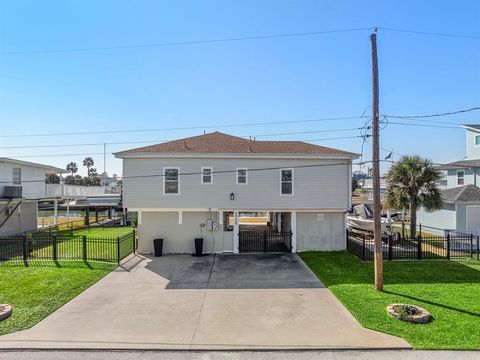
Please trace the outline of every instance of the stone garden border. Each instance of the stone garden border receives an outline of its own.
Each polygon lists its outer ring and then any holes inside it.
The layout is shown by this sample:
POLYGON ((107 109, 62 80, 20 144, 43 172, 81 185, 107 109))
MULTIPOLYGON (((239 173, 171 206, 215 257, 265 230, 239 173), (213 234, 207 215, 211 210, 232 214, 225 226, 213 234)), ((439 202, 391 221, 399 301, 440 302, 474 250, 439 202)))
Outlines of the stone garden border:
POLYGON ((12 305, 8 304, 0 304, 0 321, 7 319, 10 315, 11 316, 13 309, 12 305))
POLYGON ((419 312, 418 314, 412 315, 411 314, 411 319, 404 319, 400 318, 400 314, 396 312, 395 308, 399 306, 408 305, 406 304, 396 303, 394 304, 390 304, 387 308, 387 313, 391 316, 397 319, 408 322, 424 324, 429 322, 433 319, 432 318, 431 314, 425 309, 415 305, 410 305, 415 307, 419 312))

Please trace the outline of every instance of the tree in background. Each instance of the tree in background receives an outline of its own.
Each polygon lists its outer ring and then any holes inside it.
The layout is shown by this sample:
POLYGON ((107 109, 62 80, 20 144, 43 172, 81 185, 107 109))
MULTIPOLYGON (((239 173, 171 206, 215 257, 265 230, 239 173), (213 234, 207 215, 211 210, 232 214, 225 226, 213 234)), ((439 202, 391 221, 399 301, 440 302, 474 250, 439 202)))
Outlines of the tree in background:
POLYGON ((56 174, 46 174, 45 176, 45 180, 46 184, 59 184, 60 182, 60 177, 56 174))
POLYGON ((389 208, 398 209, 408 208, 410 213, 410 237, 415 239, 416 235, 417 209, 423 207, 426 211, 431 212, 443 208, 443 202, 440 191, 437 186, 437 182, 442 178, 441 172, 437 169, 431 161, 422 158, 418 156, 403 156, 400 161, 391 167, 386 178, 387 185, 386 204, 389 208))
POLYGON ((355 191, 358 187, 358 180, 356 178, 352 178, 352 192, 356 192, 355 191))
POLYGON ((72 177, 78 170, 78 167, 76 163, 75 162, 71 162, 67 164, 66 168, 67 172, 68 170, 71 174, 72 177))
POLYGON ((87 176, 90 177, 90 172, 91 166, 92 168, 94 164, 94 160, 90 157, 86 157, 83 161, 83 166, 87 167, 87 176))

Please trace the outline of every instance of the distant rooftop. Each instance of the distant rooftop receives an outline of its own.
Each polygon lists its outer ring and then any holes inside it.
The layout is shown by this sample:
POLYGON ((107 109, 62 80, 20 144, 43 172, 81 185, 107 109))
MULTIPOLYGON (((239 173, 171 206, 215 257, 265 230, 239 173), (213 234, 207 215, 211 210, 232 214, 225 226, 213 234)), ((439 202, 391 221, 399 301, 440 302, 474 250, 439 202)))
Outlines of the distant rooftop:
POLYGON ((42 168, 45 169, 47 173, 53 173, 57 174, 66 173, 68 172, 64 169, 59 168, 53 166, 36 163, 4 157, 0 157, 0 163, 9 163, 26 166, 42 168))
POLYGON ((480 131, 480 124, 462 124, 461 126, 465 128, 468 128, 480 131))
POLYGON ((480 188, 474 185, 469 184, 459 187, 443 190, 442 191, 442 197, 445 202, 450 203, 454 203, 458 201, 480 201, 480 188))

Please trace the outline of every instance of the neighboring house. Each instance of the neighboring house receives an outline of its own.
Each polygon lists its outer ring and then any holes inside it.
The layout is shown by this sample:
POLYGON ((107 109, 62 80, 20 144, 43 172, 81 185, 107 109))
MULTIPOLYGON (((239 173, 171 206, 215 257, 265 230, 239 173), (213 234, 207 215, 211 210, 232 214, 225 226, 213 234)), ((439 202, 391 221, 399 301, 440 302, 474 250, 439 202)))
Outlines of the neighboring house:
POLYGON ((105 193, 120 193, 120 186, 119 186, 117 178, 108 176, 108 174, 104 172, 98 176, 100 180, 100 185, 104 187, 105 189, 105 193))
POLYGON ((480 125, 462 125, 462 127, 466 129, 466 152, 467 156, 464 159, 440 166, 439 168, 446 173, 446 185, 447 189, 453 188, 470 184, 478 186, 480 185, 480 125))
MULTIPOLYGON (((365 192, 367 200, 369 201, 373 201, 373 178, 369 177, 371 178, 365 178, 363 184, 363 188, 365 192)), ((380 181, 380 197, 381 201, 383 201, 386 195, 387 189, 386 178, 381 176, 380 181)))
POLYGON ((444 205, 442 209, 434 212, 429 213, 422 209, 417 212, 417 222, 427 226, 426 232, 441 233, 446 229, 451 230, 455 230, 459 232, 480 234, 480 188, 474 185, 470 184, 459 187, 442 190, 442 197, 444 201, 444 205))
POLYGON ((46 189, 45 178, 46 174, 60 174, 66 171, 56 167, 23 161, 6 158, 0 158, 0 236, 16 234, 36 229, 37 227, 37 212, 38 200, 46 198, 46 189))
POLYGON ((441 233, 443 229, 447 229, 456 230, 460 232, 475 233, 480 232, 480 190, 478 187, 480 184, 480 125, 473 125, 462 125, 466 130, 466 158, 461 160, 446 164, 439 167, 444 176, 438 184, 445 202, 443 209, 432 213, 428 213, 421 209, 418 214, 418 222, 433 228, 426 231, 441 233))
POLYGON ((138 213, 139 252, 153 252, 153 239, 164 238, 164 253, 191 253, 194 249, 194 238, 204 236, 204 252, 241 252, 249 236, 274 237, 276 232, 291 232, 291 251, 304 250, 340 250, 345 248, 345 214, 351 204, 352 160, 358 158, 356 154, 297 141, 253 141, 217 132, 116 153, 115 157, 123 159, 123 195, 124 205, 129 211, 138 213), (240 212, 268 212, 270 221, 268 225, 258 226, 239 225, 240 212))

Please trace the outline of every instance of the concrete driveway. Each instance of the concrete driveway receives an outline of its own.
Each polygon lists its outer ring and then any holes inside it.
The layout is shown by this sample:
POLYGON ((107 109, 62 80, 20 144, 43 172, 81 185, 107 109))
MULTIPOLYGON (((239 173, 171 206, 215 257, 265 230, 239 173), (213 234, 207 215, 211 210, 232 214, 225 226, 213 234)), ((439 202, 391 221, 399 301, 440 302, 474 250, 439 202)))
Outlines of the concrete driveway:
POLYGON ((118 269, 30 329, 0 337, 0 348, 84 348, 107 349, 247 349, 324 348, 398 348, 410 347, 403 339, 364 329, 306 267, 296 254, 280 255, 227 255, 196 258, 187 255, 156 258, 133 257, 123 266, 130 271, 118 269))

